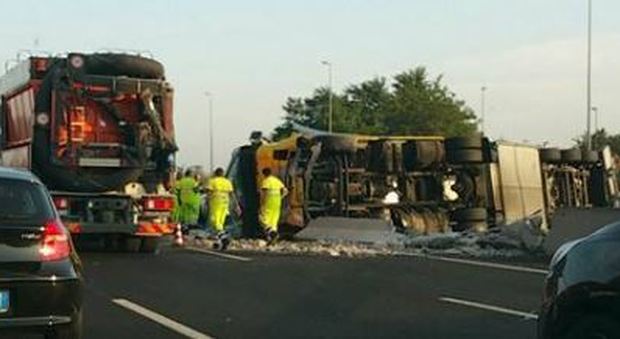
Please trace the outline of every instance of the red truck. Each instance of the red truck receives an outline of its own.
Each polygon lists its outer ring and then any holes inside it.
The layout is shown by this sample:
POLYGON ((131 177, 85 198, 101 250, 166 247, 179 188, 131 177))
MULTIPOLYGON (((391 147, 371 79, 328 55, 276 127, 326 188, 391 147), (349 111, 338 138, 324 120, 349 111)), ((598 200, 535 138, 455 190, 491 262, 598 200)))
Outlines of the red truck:
POLYGON ((173 89, 165 79, 164 68, 158 61, 137 55, 114 53, 71 53, 62 57, 33 56, 19 62, 0 78, 0 149, 2 166, 31 169, 51 190, 55 206, 63 217, 66 226, 77 239, 94 236, 104 239, 109 246, 121 245, 127 251, 155 252, 162 236, 173 232, 174 228, 171 216, 174 205, 174 198, 169 191, 175 164, 176 145, 174 139, 173 112, 173 89))

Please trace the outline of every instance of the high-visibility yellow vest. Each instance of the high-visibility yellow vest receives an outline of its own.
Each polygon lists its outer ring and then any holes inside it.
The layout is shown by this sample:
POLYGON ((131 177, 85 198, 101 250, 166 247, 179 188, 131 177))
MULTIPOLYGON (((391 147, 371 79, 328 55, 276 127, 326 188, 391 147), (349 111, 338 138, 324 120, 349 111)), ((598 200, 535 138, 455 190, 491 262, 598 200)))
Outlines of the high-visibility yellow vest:
POLYGON ((209 202, 212 206, 217 205, 221 205, 228 206, 229 202, 229 196, 233 191, 233 186, 231 181, 224 177, 214 177, 209 180, 207 188, 210 192, 210 198, 209 202))

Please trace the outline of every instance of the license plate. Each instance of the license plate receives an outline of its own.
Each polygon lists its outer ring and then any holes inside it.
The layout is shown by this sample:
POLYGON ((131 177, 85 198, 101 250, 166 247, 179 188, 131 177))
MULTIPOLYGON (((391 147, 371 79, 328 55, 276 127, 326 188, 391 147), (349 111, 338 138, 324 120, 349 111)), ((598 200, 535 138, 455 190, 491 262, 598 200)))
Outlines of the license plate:
POLYGON ((10 304, 10 300, 9 291, 3 290, 1 290, 0 293, 0 313, 4 313, 8 312, 10 304))

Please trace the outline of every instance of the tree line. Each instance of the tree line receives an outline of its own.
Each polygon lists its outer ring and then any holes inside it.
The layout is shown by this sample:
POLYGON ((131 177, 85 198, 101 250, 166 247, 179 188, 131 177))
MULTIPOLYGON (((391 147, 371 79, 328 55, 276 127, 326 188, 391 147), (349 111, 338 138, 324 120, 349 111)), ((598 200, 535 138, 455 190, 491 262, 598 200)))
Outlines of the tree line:
MULTIPOLYGON (((378 77, 361 83, 348 86, 342 93, 333 93, 333 131, 343 133, 355 133, 377 135, 421 135, 466 136, 477 132, 477 118, 472 109, 444 84, 441 76, 431 78, 423 66, 396 75, 389 81, 384 77, 378 77)), ((288 136, 292 131, 292 122, 316 129, 327 130, 329 110, 330 89, 323 87, 315 90, 310 97, 289 97, 283 107, 285 113, 284 122, 274 130, 272 137, 276 140, 288 136)))
MULTIPOLYGON (((602 128, 595 131, 591 136, 592 140, 592 149, 599 151, 603 149, 604 147, 609 146, 613 154, 620 155, 620 134, 613 134, 609 133, 606 129, 602 128)), ((574 139, 576 146, 580 148, 585 149, 587 144, 587 136, 584 134, 574 139)))
MULTIPOLYGON (((435 135, 448 137, 472 135, 478 133, 478 118, 470 107, 443 83, 442 75, 432 78, 423 66, 399 73, 391 78, 379 77, 346 87, 342 93, 331 93, 333 97, 333 131, 341 133, 354 133, 376 135, 435 135)), ((285 114, 283 121, 272 133, 272 139, 278 140, 291 134, 293 130, 293 123, 320 130, 328 130, 328 124, 330 89, 325 87, 317 88, 310 97, 288 97, 283 107, 285 114)), ((609 144, 614 154, 620 154, 620 134, 611 134, 604 129, 598 129, 592 136, 593 149, 600 150, 609 144)), ((584 148, 586 137, 582 135, 574 139, 576 147, 584 148)))

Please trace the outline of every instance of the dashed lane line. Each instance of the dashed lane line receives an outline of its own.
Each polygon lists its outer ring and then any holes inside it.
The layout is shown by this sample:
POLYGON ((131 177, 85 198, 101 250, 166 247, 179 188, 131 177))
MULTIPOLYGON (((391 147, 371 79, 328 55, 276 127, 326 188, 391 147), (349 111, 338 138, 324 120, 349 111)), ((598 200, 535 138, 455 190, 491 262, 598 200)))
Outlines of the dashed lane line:
POLYGON ((546 275, 550 272, 547 270, 541 269, 522 266, 503 264, 490 262, 456 258, 412 253, 401 252, 397 255, 415 257, 439 261, 461 264, 482 267, 497 269, 520 272, 527 273, 546 275))
POLYGON ((484 310, 503 314, 515 316, 528 320, 538 320, 538 315, 534 313, 526 312, 521 311, 488 304, 477 302, 454 298, 448 297, 440 297, 439 300, 443 302, 484 310))
POLYGON ((245 262, 249 262, 253 260, 251 258, 234 255, 218 251, 214 251, 206 249, 194 247, 192 246, 187 246, 184 248, 190 251, 191 251, 205 254, 223 258, 228 259, 240 261, 245 262))
POLYGON ((165 327, 188 338, 197 339, 212 339, 213 337, 195 330, 160 314, 125 299, 113 299, 112 302, 124 308, 140 315, 165 327))

